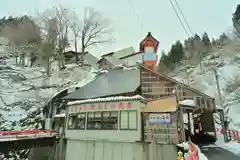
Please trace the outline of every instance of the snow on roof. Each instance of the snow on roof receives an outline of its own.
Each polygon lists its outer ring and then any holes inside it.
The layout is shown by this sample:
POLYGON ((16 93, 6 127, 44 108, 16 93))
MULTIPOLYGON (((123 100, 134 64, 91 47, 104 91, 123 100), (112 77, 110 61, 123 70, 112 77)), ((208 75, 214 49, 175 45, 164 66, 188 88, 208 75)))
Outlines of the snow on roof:
POLYGON ((65 117, 65 113, 60 113, 62 114, 57 114, 53 117, 56 118, 60 118, 65 117))
POLYGON ((195 103, 195 101, 190 99, 186 99, 186 100, 179 101, 180 106, 181 105, 195 107, 196 106, 195 103))
POLYGON ((68 105, 80 104, 85 103, 102 102, 104 102, 117 101, 132 100, 137 100, 144 99, 143 97, 139 95, 136 95, 131 97, 123 96, 110 97, 104 98, 98 98, 92 99, 80 100, 76 101, 68 102, 68 105))
POLYGON ((184 142, 176 145, 182 148, 184 148, 184 150, 188 150, 189 148, 189 143, 188 142, 184 142))
POLYGON ((54 97, 63 92, 66 90, 68 90, 72 91, 72 90, 77 88, 80 87, 81 87, 87 84, 95 79, 94 72, 92 72, 96 70, 92 69, 91 70, 81 81, 80 81, 73 85, 72 85, 60 90, 60 91, 54 93, 48 101, 47 103, 49 103, 54 97))
POLYGON ((115 66, 118 65, 122 64, 125 62, 113 56, 108 56, 103 58, 105 58, 105 59, 115 66))

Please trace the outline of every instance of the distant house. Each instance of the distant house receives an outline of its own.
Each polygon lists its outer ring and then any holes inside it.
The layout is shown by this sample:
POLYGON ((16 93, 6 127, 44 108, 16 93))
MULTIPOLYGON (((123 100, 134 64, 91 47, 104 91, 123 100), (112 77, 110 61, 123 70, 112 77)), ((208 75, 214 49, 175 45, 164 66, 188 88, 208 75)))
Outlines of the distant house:
POLYGON ((143 53, 139 53, 139 54, 134 53, 127 56, 119 58, 121 59, 119 60, 123 61, 126 66, 132 66, 137 64, 135 63, 143 63, 143 53))
POLYGON ((117 66, 122 65, 126 65, 125 62, 126 61, 121 60, 122 57, 126 57, 135 53, 135 51, 133 47, 131 47, 133 46, 129 47, 116 51, 117 52, 112 52, 105 54, 100 57, 102 57, 98 62, 99 69, 112 69, 116 67, 117 66))
POLYGON ((128 67, 131 66, 135 65, 138 63, 146 65, 150 68, 155 71, 157 67, 157 62, 158 58, 157 53, 159 42, 157 39, 152 36, 151 32, 149 32, 146 36, 140 43, 138 52, 135 52, 134 48, 132 47, 125 48, 118 51, 105 54, 100 57, 102 57, 98 62, 100 70, 101 69, 105 69, 109 70, 115 68, 115 67, 120 65, 120 64, 128 67))
MULTIPOLYGON (((98 59, 99 58, 97 58, 90 53, 89 52, 85 52, 84 55, 84 63, 92 66, 93 68, 98 69, 98 63, 97 65, 98 59)), ((62 54, 64 54, 66 64, 76 63, 76 53, 79 57, 82 53, 81 52, 77 52, 77 53, 75 51, 68 51, 62 54)))
POLYGON ((107 70, 115 68, 120 65, 123 65, 124 63, 125 62, 113 56, 105 56, 107 57, 103 57, 97 62, 98 64, 98 68, 103 70, 107 70))

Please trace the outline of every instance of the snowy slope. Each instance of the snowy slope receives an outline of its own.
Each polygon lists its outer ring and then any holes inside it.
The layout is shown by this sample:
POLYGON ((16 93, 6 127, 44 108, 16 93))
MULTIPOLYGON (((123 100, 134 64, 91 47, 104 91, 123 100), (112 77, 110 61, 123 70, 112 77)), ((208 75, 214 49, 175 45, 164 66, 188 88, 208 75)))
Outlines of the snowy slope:
POLYGON ((9 129, 36 128, 40 128, 39 124, 34 122, 39 122, 42 117, 41 111, 44 104, 59 91, 72 85, 74 85, 74 87, 83 85, 94 79, 93 69, 82 69, 75 64, 67 65, 66 69, 60 72, 57 67, 53 67, 53 71, 51 77, 47 78, 44 74, 44 69, 40 67, 35 68, 16 66, 13 59, 8 59, 6 65, 1 65, 0 68, 0 107, 1 129, 9 129), (27 118, 27 122, 25 121, 21 121, 21 119, 24 119, 27 118))

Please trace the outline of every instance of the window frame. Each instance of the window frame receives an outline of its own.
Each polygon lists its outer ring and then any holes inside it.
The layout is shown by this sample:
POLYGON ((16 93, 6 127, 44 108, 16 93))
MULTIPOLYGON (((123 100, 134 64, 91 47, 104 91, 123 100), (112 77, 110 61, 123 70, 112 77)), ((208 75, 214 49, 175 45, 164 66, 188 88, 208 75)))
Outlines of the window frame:
POLYGON ((76 113, 71 113, 68 115, 67 128, 68 130, 72 130, 76 129, 77 115, 76 113), (69 123, 70 117, 75 117, 75 125, 72 127, 69 126, 69 123))
POLYGON ((86 117, 86 127, 85 125, 86 130, 118 130, 118 120, 119 122, 118 117, 118 111, 100 111, 100 116, 101 114, 100 121, 100 128, 91 127, 91 128, 87 125, 89 125, 88 121, 89 123, 89 113, 93 113, 94 115, 93 119, 94 118, 95 120, 95 116, 98 111, 96 112, 87 112, 86 117), (103 114, 107 112, 109 112, 109 117, 107 118, 110 118, 113 112, 115 112, 117 116, 117 127, 115 128, 109 129, 111 128, 103 128, 103 124, 104 120, 103 114))
POLYGON ((76 116, 76 122, 75 129, 80 130, 85 130, 86 128, 86 114, 87 116, 86 112, 79 112, 81 113, 77 113, 76 116), (78 126, 78 119, 79 121, 78 115, 82 115, 80 114, 84 115, 84 127, 83 128, 79 127, 78 126))
POLYGON ((118 126, 119 119, 117 118, 119 117, 118 112, 120 111, 102 111, 101 113, 102 121, 101 126, 101 130, 118 130, 119 127, 118 126), (109 112, 109 117, 107 118, 111 118, 113 116, 110 116, 114 113, 116 113, 117 117, 116 116, 117 120, 117 127, 115 128, 110 129, 108 128, 103 128, 103 122, 104 118, 103 114, 107 112, 109 112))
POLYGON ((119 119, 119 130, 127 130, 134 131, 138 130, 138 112, 135 110, 122 110, 124 111, 119 111, 119 116, 120 114, 119 119), (130 112, 134 112, 136 115, 136 128, 129 128, 129 114, 130 112), (127 121, 128 127, 126 128, 122 128, 121 125, 121 120, 122 116, 121 116, 123 112, 127 112, 127 121))
MULTIPOLYGON (((95 127, 91 128, 89 128, 89 114, 93 113, 94 115, 94 116, 90 118, 93 118, 95 121, 95 116, 97 112, 87 112, 86 116, 87 114, 86 121, 87 121, 86 126, 86 130, 101 130, 95 127)), ((102 119, 102 114, 99 115, 101 115, 100 119, 102 119)), ((99 112, 101 113, 102 112, 98 111, 99 112)), ((100 124, 101 126, 101 123, 100 124)), ((101 127, 100 126, 100 128, 101 128, 101 127)))

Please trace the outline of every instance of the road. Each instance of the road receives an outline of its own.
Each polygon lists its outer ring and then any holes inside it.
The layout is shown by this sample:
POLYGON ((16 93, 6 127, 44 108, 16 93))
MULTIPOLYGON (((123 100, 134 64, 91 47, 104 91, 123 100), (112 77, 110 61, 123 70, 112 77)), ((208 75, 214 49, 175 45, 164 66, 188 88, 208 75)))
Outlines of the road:
POLYGON ((240 159, 240 155, 236 155, 231 152, 216 146, 212 147, 200 147, 201 151, 203 152, 208 159, 209 160, 238 160, 240 159))

